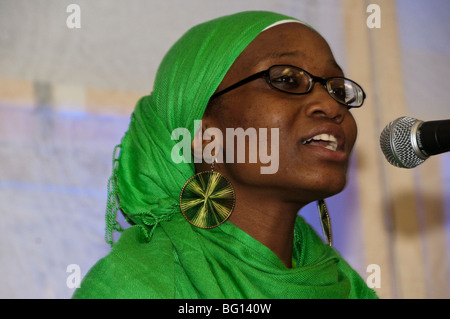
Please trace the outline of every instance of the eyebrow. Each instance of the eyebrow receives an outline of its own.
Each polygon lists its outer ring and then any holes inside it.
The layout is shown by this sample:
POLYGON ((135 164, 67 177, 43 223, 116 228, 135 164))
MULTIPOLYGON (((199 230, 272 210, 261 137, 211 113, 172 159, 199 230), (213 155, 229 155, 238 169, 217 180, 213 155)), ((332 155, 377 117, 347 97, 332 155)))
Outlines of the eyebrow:
MULTIPOLYGON (((302 52, 298 51, 288 51, 284 52, 273 52, 268 55, 265 56, 260 59, 259 63, 267 61, 267 60, 276 59, 287 57, 300 57, 305 55, 302 52)), ((337 69, 343 74, 344 74, 343 70, 339 65, 334 59, 330 59, 328 62, 330 65, 337 69)))

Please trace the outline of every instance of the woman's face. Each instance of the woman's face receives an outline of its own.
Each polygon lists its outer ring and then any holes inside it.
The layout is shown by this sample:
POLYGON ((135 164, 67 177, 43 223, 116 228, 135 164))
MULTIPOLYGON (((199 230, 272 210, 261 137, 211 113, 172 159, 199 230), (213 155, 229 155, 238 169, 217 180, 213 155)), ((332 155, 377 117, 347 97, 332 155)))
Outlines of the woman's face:
MULTIPOLYGON (((317 83, 308 95, 292 95, 275 90, 268 85, 263 76, 220 96, 212 112, 205 113, 204 120, 208 126, 218 128, 223 132, 224 142, 224 163, 220 165, 220 172, 230 179, 237 192, 241 190, 262 191, 287 201, 302 202, 306 203, 333 195, 341 191, 345 187, 349 157, 357 136, 357 128, 354 118, 344 105, 339 104, 330 96, 321 84, 317 83), (226 142, 225 133, 227 128, 255 128, 257 132, 261 128, 267 128, 270 151, 270 133, 272 128, 279 128, 278 169, 274 174, 261 174, 260 168, 269 164, 255 163, 236 163, 236 153, 234 163, 226 163, 226 142), (327 134, 336 137, 338 145, 336 150, 329 149, 329 142, 309 141, 312 137, 327 134)), ((217 92, 257 72, 268 69, 271 65, 282 64, 297 66, 317 76, 324 77, 343 76, 343 72, 337 64, 326 41, 314 31, 300 23, 287 23, 270 28, 263 32, 245 49, 232 66, 218 88, 217 92)), ((249 152, 248 141, 246 151, 249 152)))

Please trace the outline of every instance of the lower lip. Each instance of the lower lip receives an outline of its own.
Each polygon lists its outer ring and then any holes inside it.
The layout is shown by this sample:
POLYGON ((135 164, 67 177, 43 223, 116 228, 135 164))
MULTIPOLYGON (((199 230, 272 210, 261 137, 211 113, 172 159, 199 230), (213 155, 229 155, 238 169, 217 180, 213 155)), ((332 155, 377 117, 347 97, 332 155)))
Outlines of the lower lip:
POLYGON ((348 159, 348 155, 343 151, 337 150, 335 151, 327 149, 322 146, 305 144, 306 145, 301 145, 308 149, 308 152, 312 152, 316 153, 320 157, 327 160, 338 162, 346 162, 348 159))

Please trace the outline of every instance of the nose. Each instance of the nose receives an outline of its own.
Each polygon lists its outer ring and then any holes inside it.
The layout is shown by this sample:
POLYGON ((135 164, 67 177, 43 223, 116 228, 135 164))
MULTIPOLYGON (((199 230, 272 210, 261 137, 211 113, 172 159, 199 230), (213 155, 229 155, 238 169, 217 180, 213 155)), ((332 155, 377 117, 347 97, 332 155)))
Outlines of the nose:
POLYGON ((319 83, 315 83, 313 90, 308 94, 311 99, 307 111, 308 115, 316 117, 324 117, 332 120, 339 124, 344 120, 345 116, 348 111, 347 107, 338 102, 331 96, 327 90, 323 85, 319 83))

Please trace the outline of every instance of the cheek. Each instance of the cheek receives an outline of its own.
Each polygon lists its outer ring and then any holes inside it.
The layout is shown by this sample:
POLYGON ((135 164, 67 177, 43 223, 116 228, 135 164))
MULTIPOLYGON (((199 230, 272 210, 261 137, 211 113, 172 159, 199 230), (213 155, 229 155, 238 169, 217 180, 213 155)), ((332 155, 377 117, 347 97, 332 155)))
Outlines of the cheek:
POLYGON ((358 131, 356 122, 353 116, 350 113, 350 116, 346 122, 346 124, 344 127, 344 129, 346 133, 348 143, 349 151, 351 151, 356 141, 358 131))
POLYGON ((229 172, 234 178, 251 183, 261 179, 265 179, 277 173, 280 167, 279 158, 281 155, 282 135, 285 134, 285 128, 284 119, 281 112, 274 112, 268 108, 261 107, 257 105, 246 105, 246 109, 238 114, 234 112, 230 112, 222 117, 220 121, 220 129, 223 133, 223 159, 229 172))
POLYGON ((269 141, 271 129, 278 129, 280 138, 281 140, 282 129, 290 125, 289 120, 293 117, 285 111, 286 107, 278 105, 274 102, 271 102, 268 98, 264 98, 262 102, 258 103, 257 98, 249 95, 249 99, 241 99, 237 102, 233 103, 232 99, 219 117, 217 117, 215 122, 220 130, 225 133, 226 129, 236 129, 240 128, 247 131, 254 130, 258 133, 260 129, 266 129, 268 136, 269 141), (252 102, 247 102, 248 100, 252 100, 252 102))

